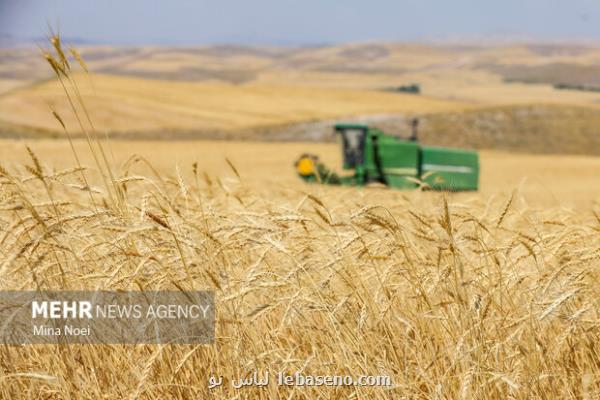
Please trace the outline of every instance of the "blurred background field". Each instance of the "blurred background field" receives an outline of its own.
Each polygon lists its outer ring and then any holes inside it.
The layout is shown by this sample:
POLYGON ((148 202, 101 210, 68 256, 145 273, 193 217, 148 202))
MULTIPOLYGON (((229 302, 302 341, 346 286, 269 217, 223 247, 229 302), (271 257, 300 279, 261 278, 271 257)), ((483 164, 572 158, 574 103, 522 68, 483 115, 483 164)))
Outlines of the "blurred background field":
MULTIPOLYGON (((178 139, 311 140, 331 140, 332 136, 326 128, 335 120, 367 120, 403 135, 408 129, 406 119, 418 115, 422 120, 422 139, 426 143, 529 152, 595 154, 599 152, 600 92, 600 48, 590 44, 512 44, 470 45, 396 44, 382 42, 315 47, 249 46, 220 45, 191 47, 107 46, 85 46, 80 50, 93 74, 91 79, 82 74, 75 75, 98 128, 116 138, 143 139, 178 139), (420 95, 403 92, 396 89, 413 84, 419 85, 420 95)), ((4 137, 60 137, 60 128, 48 110, 55 109, 74 131, 78 130, 60 86, 52 77, 38 49, 26 47, 0 49, 0 131, 4 137)))

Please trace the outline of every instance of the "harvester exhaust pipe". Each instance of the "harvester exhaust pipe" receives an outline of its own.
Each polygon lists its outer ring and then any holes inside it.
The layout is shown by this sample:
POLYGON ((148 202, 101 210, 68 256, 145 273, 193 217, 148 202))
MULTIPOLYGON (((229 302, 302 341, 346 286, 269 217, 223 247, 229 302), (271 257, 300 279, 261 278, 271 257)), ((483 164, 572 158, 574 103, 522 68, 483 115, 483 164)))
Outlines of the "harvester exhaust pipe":
POLYGON ((419 119, 417 118, 413 118, 411 121, 411 135, 409 138, 409 140, 414 142, 418 141, 418 133, 419 119))

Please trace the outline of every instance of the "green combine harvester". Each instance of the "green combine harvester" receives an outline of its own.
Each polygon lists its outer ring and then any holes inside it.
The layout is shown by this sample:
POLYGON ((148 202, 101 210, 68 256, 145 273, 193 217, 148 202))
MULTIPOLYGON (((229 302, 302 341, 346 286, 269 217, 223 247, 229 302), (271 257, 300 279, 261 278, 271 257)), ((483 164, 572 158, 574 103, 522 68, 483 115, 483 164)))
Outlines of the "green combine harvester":
POLYGON ((380 183, 394 188, 405 189, 421 188, 435 190, 462 191, 473 191, 478 189, 479 167, 478 153, 474 151, 449 148, 422 146, 417 141, 416 129, 418 121, 414 120, 412 137, 405 139, 383 133, 381 130, 360 124, 336 124, 335 131, 340 136, 343 153, 343 169, 355 171, 353 175, 341 176, 328 169, 314 154, 303 154, 296 162, 295 166, 300 177, 306 181, 338 185, 362 186, 372 183, 380 183))

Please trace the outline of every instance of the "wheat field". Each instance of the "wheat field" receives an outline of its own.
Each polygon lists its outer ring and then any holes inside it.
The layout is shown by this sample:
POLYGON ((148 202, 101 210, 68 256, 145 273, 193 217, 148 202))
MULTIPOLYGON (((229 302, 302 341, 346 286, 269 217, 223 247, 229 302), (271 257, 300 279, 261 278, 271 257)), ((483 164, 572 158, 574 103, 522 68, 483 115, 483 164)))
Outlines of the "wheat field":
MULTIPOLYGON (((373 399, 430 398, 595 398, 600 392, 597 350, 600 249, 600 221, 594 213, 596 191, 587 192, 587 206, 538 206, 545 192, 524 193, 525 182, 513 192, 499 178, 478 195, 313 186, 291 181, 291 174, 266 174, 268 165, 236 166, 234 147, 248 151, 247 144, 233 144, 208 159, 169 161, 169 154, 134 157, 113 167, 113 180, 105 187, 98 168, 89 167, 80 142, 81 169, 68 160, 67 142, 53 143, 54 153, 37 144, 28 151, 19 143, 21 154, 1 170, 1 272, 3 289, 32 289, 215 290, 217 302, 217 336, 215 345, 119 345, 2 346, 0 389, 3 398, 181 398, 369 398, 373 399), (233 389, 228 382, 256 371, 330 375, 382 375, 391 377, 391 387, 280 387, 233 389), (223 388, 207 390, 208 374, 225 377, 223 388), (47 162, 33 148, 53 156, 47 162), (230 167, 222 156, 229 152, 230 167)), ((285 157, 297 150, 251 144, 249 148, 285 157)), ((588 167, 597 160, 575 157, 563 160, 588 167)), ((491 153, 484 157, 490 167, 504 155, 491 153)), ((123 153, 107 149, 117 160, 123 153)))
POLYGON ((465 399, 596 398, 600 395, 598 285, 600 262, 600 224, 597 173, 600 161, 595 157, 518 155, 489 151, 482 152, 482 189, 476 193, 445 193, 307 185, 293 175, 293 157, 304 151, 319 153, 332 167, 340 164, 338 149, 332 144, 186 141, 178 142, 107 141, 88 117, 86 103, 68 72, 58 37, 53 40, 57 55, 46 54, 73 101, 72 118, 57 109, 52 117, 64 127, 61 140, 3 140, 0 144, 0 288, 14 290, 215 290, 217 319, 215 345, 71 345, 1 346, 0 394, 6 399, 179 399, 202 398, 237 399, 364 399, 465 399), (288 387, 275 385, 234 389, 230 382, 257 372, 315 375, 390 376, 391 384, 384 387, 288 387), (224 376, 224 386, 209 391, 208 376, 224 376), (82 140, 70 137, 78 124, 85 136, 82 140))

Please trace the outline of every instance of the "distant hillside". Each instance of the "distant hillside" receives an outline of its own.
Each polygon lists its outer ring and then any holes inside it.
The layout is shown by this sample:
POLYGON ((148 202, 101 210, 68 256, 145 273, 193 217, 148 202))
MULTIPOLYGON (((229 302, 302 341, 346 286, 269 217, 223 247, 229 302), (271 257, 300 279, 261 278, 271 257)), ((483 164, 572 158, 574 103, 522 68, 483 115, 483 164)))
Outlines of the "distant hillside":
MULTIPOLYGON (((348 121, 363 122, 381 129, 387 133, 403 137, 410 136, 410 120, 417 115, 420 120, 419 138, 422 143, 430 145, 484 149, 493 149, 532 153, 600 154, 600 109, 554 105, 518 105, 443 112, 421 115, 414 114, 404 115, 379 115, 342 119, 348 121)), ((278 127, 273 127, 247 133, 241 132, 238 138, 258 137, 271 140, 334 141, 335 137, 332 130, 332 125, 339 120, 332 120, 278 127)))
MULTIPOLYGON (((371 43, 349 44, 315 47, 291 47, 273 46, 269 47, 224 45, 187 47, 133 46, 117 47, 88 45, 75 43, 93 72, 158 79, 202 81, 211 79, 232 82, 246 81, 257 80, 280 71, 312 72, 332 77, 336 74, 373 75, 387 79, 417 72, 432 72, 466 68, 486 71, 506 79, 532 82, 553 83, 558 78, 569 77, 583 84, 596 79, 600 61, 600 47, 558 44, 444 45, 404 43, 371 43)), ((50 72, 37 47, 0 48, 0 79, 36 79, 49 76, 50 72)))
MULTIPOLYGON (((600 154, 600 109, 551 105, 520 105, 488 108, 461 112, 451 112, 428 115, 422 118, 420 137, 421 141, 427 144, 435 145, 493 149, 538 153, 600 154)), ((376 122, 378 126, 393 132, 407 132, 407 124, 401 120, 376 122)))

